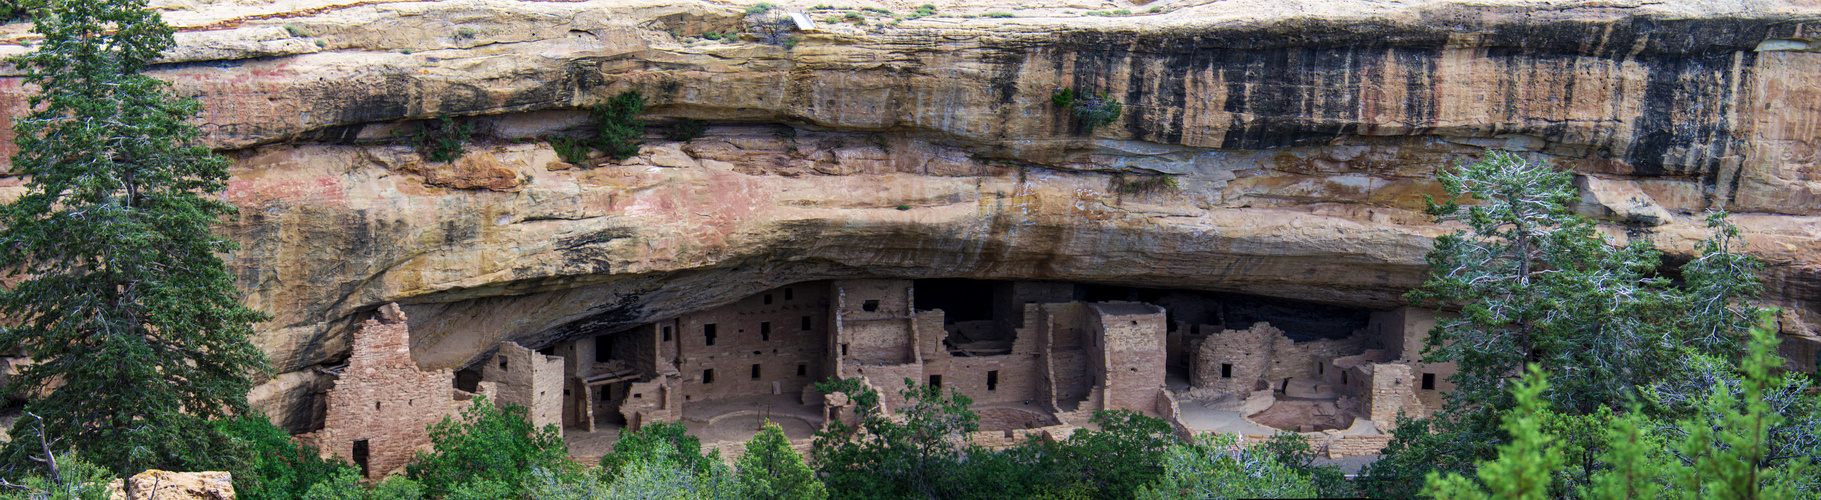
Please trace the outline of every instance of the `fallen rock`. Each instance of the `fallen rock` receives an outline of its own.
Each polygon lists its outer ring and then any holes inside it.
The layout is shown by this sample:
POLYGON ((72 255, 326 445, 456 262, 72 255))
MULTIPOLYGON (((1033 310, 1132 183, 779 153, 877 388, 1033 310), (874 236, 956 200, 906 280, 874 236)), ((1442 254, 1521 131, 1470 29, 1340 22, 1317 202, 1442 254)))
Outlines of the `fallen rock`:
POLYGON ((234 500, 236 496, 229 472, 221 471, 193 472, 176 472, 153 469, 135 475, 124 481, 124 492, 120 479, 110 484, 110 489, 114 490, 110 495, 110 499, 133 500, 234 500))

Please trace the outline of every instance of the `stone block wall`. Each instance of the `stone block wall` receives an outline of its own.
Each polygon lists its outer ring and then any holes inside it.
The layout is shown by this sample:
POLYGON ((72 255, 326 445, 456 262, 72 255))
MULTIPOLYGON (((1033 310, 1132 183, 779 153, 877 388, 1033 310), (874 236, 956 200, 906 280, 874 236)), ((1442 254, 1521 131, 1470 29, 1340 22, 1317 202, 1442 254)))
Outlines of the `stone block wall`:
POLYGON ((1200 343, 1192 360, 1191 381, 1195 387, 1211 389, 1217 393, 1243 395, 1251 392, 1270 367, 1271 349, 1276 339, 1282 336, 1282 332, 1267 323, 1260 322, 1245 330, 1226 330, 1211 334, 1200 343))
POLYGON ((538 427, 549 425, 563 426, 563 407, 566 391, 570 391, 565 382, 565 359, 559 356, 547 356, 512 342, 501 342, 495 356, 483 364, 482 380, 498 383, 500 391, 497 404, 512 404, 527 408, 532 424, 538 427))
POLYGON ((1370 365, 1367 374, 1368 380, 1362 381, 1369 390, 1364 395, 1364 402, 1367 408, 1368 417, 1378 429, 1387 431, 1395 427, 1396 418, 1400 411, 1405 415, 1415 418, 1429 417, 1433 410, 1418 397, 1418 381, 1413 375, 1412 366, 1400 363, 1380 363, 1370 365))
POLYGON ((831 308, 837 321, 836 344, 844 361, 871 364, 899 364, 913 362, 919 357, 915 324, 912 313, 912 286, 909 280, 844 280, 831 283, 831 308))
POLYGON ((1166 374, 1165 332, 1167 328, 1165 311, 1159 306, 1133 302, 1105 302, 1088 305, 1097 315, 1093 317, 1101 341, 1097 343, 1104 363, 1102 368, 1104 376, 1099 385, 1104 386, 1105 408, 1120 408, 1151 414, 1156 414, 1155 392, 1163 387, 1166 374))
MULTIPOLYGON (((711 310, 685 316, 676 320, 678 334, 673 337, 677 354, 680 388, 685 401, 711 400, 764 394, 798 394, 805 387, 828 376, 826 348, 829 323, 824 315, 828 307, 827 287, 795 285, 769 290, 711 310), (713 344, 709 343, 708 331, 711 324, 714 331, 713 344), (712 369, 713 381, 707 380, 712 369)), ((663 342, 661 324, 658 342, 663 342)))
POLYGON ((404 314, 395 303, 381 308, 377 318, 367 320, 354 334, 349 361, 341 376, 327 392, 327 407, 323 429, 314 437, 326 455, 332 455, 357 464, 364 462, 367 478, 374 479, 400 469, 410 462, 418 448, 429 444, 428 426, 456 413, 452 370, 423 371, 411 360, 409 332, 404 314), (356 442, 364 442, 365 457, 356 455, 356 442))
POLYGON ((628 394, 617 408, 625 420, 628 429, 635 429, 647 423, 659 421, 674 421, 681 418, 681 397, 677 395, 674 386, 677 382, 673 376, 660 376, 653 380, 630 384, 626 390, 628 394))

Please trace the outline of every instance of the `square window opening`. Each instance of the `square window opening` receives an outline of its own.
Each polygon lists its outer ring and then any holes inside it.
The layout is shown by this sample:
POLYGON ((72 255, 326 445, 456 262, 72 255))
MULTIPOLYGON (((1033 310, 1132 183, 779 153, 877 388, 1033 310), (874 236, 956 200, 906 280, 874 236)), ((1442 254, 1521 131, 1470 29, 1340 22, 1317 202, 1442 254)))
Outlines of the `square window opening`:
POLYGON ((714 369, 707 369, 703 371, 702 380, 702 384, 712 384, 714 381, 714 369))
POLYGON ((1421 388, 1424 390, 1435 390, 1435 374, 1431 373, 1424 373, 1422 376, 1421 388))
POLYGON ((928 378, 928 385, 937 389, 941 388, 942 379, 942 375, 930 375, 928 378))
POLYGON ((769 305, 773 304, 773 294, 763 294, 763 305, 769 305))
POLYGON ((783 299, 788 301, 789 300, 794 300, 793 291, 791 288, 784 288, 782 292, 783 294, 783 299))
POLYGON ((862 309, 866 312, 876 312, 879 308, 879 300, 866 300, 863 304, 862 309))
POLYGON ((751 367, 751 377, 753 380, 757 380, 761 378, 761 364, 752 364, 751 367))
POLYGON ((800 330, 807 331, 812 330, 812 321, 810 316, 802 316, 800 330))
POLYGON ((796 375, 800 377, 807 376, 807 365, 800 363, 797 367, 796 375))
POLYGON ((661 328, 662 336, 662 340, 667 342, 672 340, 672 331, 670 326, 665 326, 661 328))
POLYGON ((1232 364, 1228 363, 1223 363, 1221 366, 1221 378, 1232 378, 1232 364))

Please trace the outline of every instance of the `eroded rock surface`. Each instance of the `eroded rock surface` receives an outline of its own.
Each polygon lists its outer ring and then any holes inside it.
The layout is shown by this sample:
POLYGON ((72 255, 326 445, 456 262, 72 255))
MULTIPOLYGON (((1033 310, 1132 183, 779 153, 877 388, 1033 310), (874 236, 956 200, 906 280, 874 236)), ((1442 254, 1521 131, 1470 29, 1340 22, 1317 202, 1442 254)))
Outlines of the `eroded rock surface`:
MULTIPOLYGON (((235 159, 228 199, 243 209, 223 230, 243 245, 230 259, 252 306, 275 314, 256 339, 281 373, 254 395, 273 414, 295 416, 322 385, 314 368, 346 358, 350 331, 382 304, 397 301, 409 315, 414 359, 425 370, 463 367, 507 339, 535 349, 568 337, 701 310, 795 281, 879 276, 1055 280, 1210 290, 1388 309, 1425 275, 1421 257, 1441 228, 1420 212, 1423 194, 1440 194, 1434 172, 1499 147, 1582 173, 1585 214, 1605 219, 1614 238, 1645 239, 1685 257, 1706 234, 1700 213, 1725 208, 1747 232, 1745 249, 1767 262, 1766 299, 1788 308, 1786 333, 1811 332, 1821 317, 1821 97, 1821 7, 1775 2, 1357 2, 1239 0, 1121 5, 1139 16, 1085 16, 1102 4, 1033 6, 1005 19, 965 18, 1007 8, 986 3, 944 3, 938 16, 860 26, 825 23, 790 47, 700 37, 741 29, 744 6, 698 3, 456 1, 332 3, 328 0, 163 4, 181 42, 156 74, 204 101, 206 140, 235 159), (713 123, 705 136, 681 143, 652 138, 638 157, 621 162, 564 162, 537 137, 586 122, 582 109, 628 89, 646 95, 649 119, 694 118, 713 123), (405 120, 458 116, 484 131, 458 162, 434 163, 389 140, 405 120), (1062 88, 1114 97, 1126 105, 1119 121, 1088 131, 1049 101, 1062 88), (1134 190, 1132 182, 1164 174, 1177 176, 1174 189, 1134 190)), ((0 106, 19 116, 29 91, 11 77, 0 79, 0 106)), ((0 28, 0 40, 29 41, 24 24, 0 28)))

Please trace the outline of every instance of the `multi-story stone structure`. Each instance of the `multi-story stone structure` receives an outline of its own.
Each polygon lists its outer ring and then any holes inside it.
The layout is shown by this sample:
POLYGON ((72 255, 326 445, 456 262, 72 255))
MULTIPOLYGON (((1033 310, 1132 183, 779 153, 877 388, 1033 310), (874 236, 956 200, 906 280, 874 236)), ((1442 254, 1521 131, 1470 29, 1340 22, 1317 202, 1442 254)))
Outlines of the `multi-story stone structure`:
MULTIPOLYGON (((880 393, 888 410, 906 403, 900 393, 908 380, 968 395, 981 418, 983 438, 1002 445, 1033 437, 1065 435, 1068 426, 1084 424, 1098 410, 1125 409, 1165 418, 1185 431, 1183 400, 1212 398, 1214 411, 1231 411, 1286 430, 1321 431, 1369 421, 1366 434, 1383 435, 1399 412, 1424 416, 1438 406, 1452 366, 1422 364, 1417 355, 1434 315, 1409 308, 1360 315, 1365 327, 1344 338, 1294 337, 1262 321, 1244 330, 1172 320, 1165 307, 1133 300, 1082 301, 1082 288, 1064 283, 1022 282, 933 283, 921 294, 914 280, 867 279, 801 283, 765 291, 729 304, 624 330, 585 336, 535 351, 508 341, 464 375, 469 391, 459 390, 450 371, 423 372, 410 362, 409 335, 397 306, 387 306, 356 335, 352 357, 329 395, 324 430, 313 435, 329 452, 363 464, 371 477, 397 469, 429 441, 424 426, 456 412, 476 393, 526 408, 535 425, 559 425, 572 434, 641 426, 655 421, 682 421, 707 442, 737 441, 741 430, 760 420, 795 420, 799 437, 845 412, 845 396, 817 394, 813 384, 831 377, 857 378, 880 393), (1183 390, 1165 389, 1174 369, 1183 390)), ((1331 453, 1369 448, 1373 438, 1350 435, 1346 441, 1330 435, 1331 453)), ((1171 304, 1217 311, 1218 305, 1196 305, 1176 296, 1171 304)))

